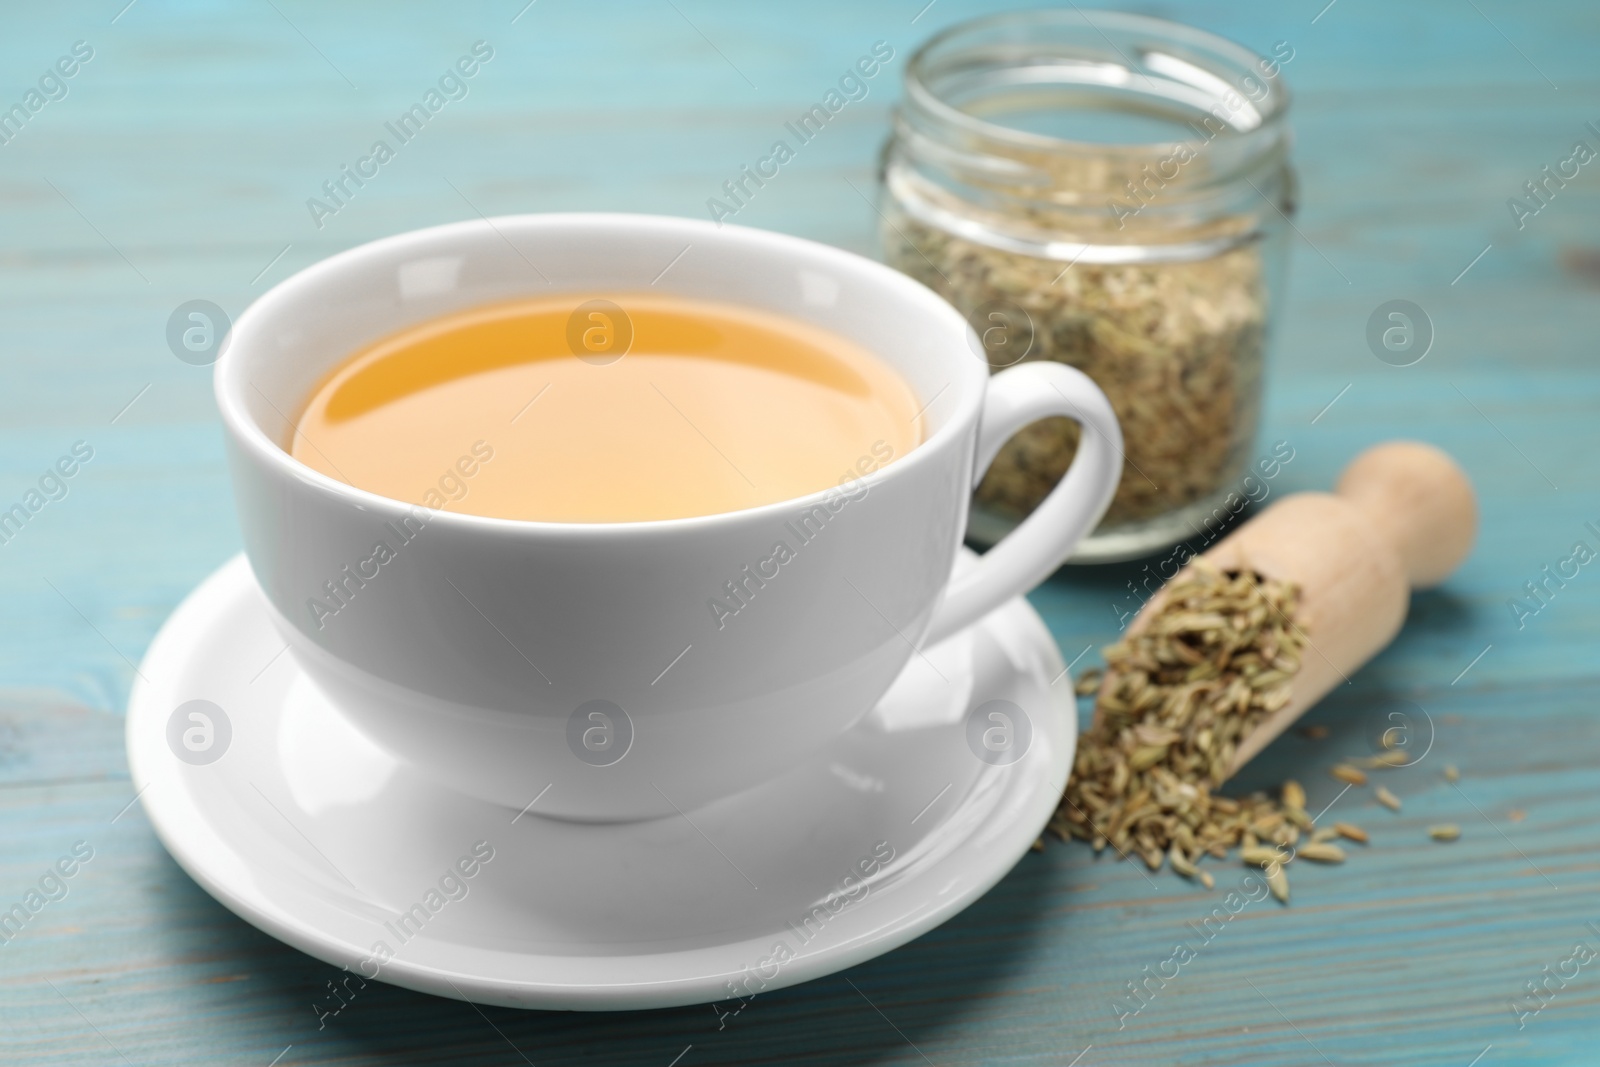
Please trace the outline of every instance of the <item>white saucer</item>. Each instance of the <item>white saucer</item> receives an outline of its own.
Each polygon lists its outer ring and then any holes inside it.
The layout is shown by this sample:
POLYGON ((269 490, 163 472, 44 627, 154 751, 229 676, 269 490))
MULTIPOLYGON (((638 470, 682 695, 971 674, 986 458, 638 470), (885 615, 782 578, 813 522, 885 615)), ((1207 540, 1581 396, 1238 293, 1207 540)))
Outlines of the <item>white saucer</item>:
POLYGON ((130 700, 126 740, 134 785, 163 844, 201 886, 249 923, 317 958, 404 987, 470 1001, 529 1008, 611 1010, 728 1001, 830 974, 894 949, 950 918, 992 887, 1027 851, 1056 805, 1073 757, 1076 732, 1071 683, 1047 629, 1024 600, 1015 600, 972 629, 914 658, 888 695, 860 725, 802 768, 751 791, 678 816, 642 823, 585 826, 495 807, 446 790, 372 745, 302 675, 268 620, 261 595, 242 555, 215 572, 178 607, 151 645, 130 700), (1021 758, 1004 766, 981 761, 968 713, 994 699, 1023 708, 1032 736, 1021 758), (176 711, 194 699, 213 702, 227 720, 212 724, 210 764, 178 759, 184 727, 203 748, 204 724, 176 711), (404 942, 395 924, 414 904, 421 908, 404 942), (463 856, 473 876, 440 879, 463 856), (469 862, 479 841, 494 851, 488 862, 469 862), (393 956, 385 963, 373 954, 381 941, 393 956))

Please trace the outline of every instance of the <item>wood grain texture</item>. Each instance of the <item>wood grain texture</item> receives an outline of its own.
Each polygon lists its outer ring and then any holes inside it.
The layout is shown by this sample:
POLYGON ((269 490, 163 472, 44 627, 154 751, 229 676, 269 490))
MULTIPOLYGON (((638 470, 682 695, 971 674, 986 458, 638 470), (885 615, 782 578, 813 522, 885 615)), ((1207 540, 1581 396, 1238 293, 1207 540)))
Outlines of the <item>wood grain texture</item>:
MULTIPOLYGON (((1143 4, 1264 50, 1288 40, 1302 196, 1287 312, 1271 371, 1262 444, 1284 439, 1296 450, 1272 492, 1325 487, 1362 446, 1401 434, 1438 443, 1460 459, 1481 492, 1483 533, 1467 565, 1442 588, 1417 595, 1399 640, 1309 715, 1332 731, 1322 742, 1288 733, 1246 770, 1244 787, 1298 777, 1319 809, 1340 789, 1323 771, 1335 757, 1365 751, 1362 723, 1405 700, 1427 710, 1436 736, 1424 762, 1384 778, 1406 803, 1396 816, 1353 789, 1331 811, 1366 825, 1374 840, 1341 867, 1291 871, 1294 905, 1250 904, 1119 1029, 1115 1004, 1222 900, 1243 869, 1219 866, 1216 894, 1071 846, 1032 855, 974 908, 913 944, 848 973, 759 998, 723 1028, 709 1007, 615 1016, 520 1013, 462 1005, 375 985, 319 1032, 313 1006, 332 970, 251 929, 204 895, 164 853, 130 794, 119 729, 134 664, 178 600, 239 546, 206 371, 174 360, 162 338, 167 315, 183 300, 209 298, 235 315, 270 284, 330 253, 385 234, 482 213, 599 208, 702 216, 706 200, 879 38, 896 48, 896 62, 735 219, 874 253, 873 164, 905 56, 930 33, 983 8, 960 0, 772 5, 650 0, 588 5, 553 0, 412 4, 139 0, 9 6, 0 16, 0 99, 8 106, 77 39, 95 56, 0 154, 0 497, 8 504, 79 439, 96 450, 69 490, 0 550, 0 899, 15 899, 78 840, 95 849, 68 892, 0 951, 0 1059, 9 1064, 524 1064, 1320 1064, 1570 1064, 1591 1062, 1600 1016, 1600 965, 1589 964, 1520 1028, 1508 1002, 1595 934, 1600 873, 1600 571, 1589 565, 1519 624, 1506 602, 1600 526, 1600 375, 1594 368, 1600 282, 1563 251, 1600 248, 1600 164, 1590 164, 1519 230, 1505 202, 1600 120, 1600 10, 1579 0, 1264 3, 1143 4), (497 53, 459 99, 320 230, 304 202, 478 38, 497 53), (1362 340, 1369 313, 1392 297, 1421 303, 1438 333, 1428 358, 1406 369, 1378 362, 1362 340), (1464 827, 1459 843, 1431 844, 1425 827, 1448 820, 1464 827), (1458 789, 1440 777, 1447 761, 1463 770, 1458 789)), ((1069 570, 1033 595, 1068 658, 1113 639, 1146 563, 1069 570)))

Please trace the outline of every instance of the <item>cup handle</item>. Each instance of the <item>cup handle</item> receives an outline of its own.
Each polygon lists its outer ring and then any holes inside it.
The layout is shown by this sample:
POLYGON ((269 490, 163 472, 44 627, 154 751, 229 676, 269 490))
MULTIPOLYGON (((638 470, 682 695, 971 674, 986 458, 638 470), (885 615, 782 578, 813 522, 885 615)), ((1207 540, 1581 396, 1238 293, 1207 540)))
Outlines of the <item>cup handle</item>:
POLYGON ((922 643, 928 647, 962 630, 1012 598, 1030 590, 1057 569, 1084 535, 1093 529, 1107 510, 1122 474, 1123 444, 1119 425, 1105 394, 1080 370, 1058 363, 1041 361, 1017 365, 993 376, 989 383, 976 445, 973 486, 979 483, 1003 444, 1024 426, 1050 416, 1066 416, 1084 427, 1073 462, 1058 484, 1023 522, 984 555, 976 566, 950 582, 922 643))

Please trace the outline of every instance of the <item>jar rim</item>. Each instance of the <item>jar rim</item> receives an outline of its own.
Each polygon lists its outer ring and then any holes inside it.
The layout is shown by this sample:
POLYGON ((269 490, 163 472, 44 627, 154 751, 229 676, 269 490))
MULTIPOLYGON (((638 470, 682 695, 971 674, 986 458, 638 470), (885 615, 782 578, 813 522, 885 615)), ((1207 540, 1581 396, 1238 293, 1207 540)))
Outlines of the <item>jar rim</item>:
MULTIPOLYGON (((1190 139, 1120 142, 1071 139, 1019 129, 976 116, 946 101, 932 86, 928 77, 935 62, 963 54, 963 38, 975 49, 985 36, 1014 27, 1030 31, 1070 29, 1084 31, 1086 45, 1096 38, 1118 55, 1127 80, 1117 87, 1132 96, 1159 97, 1148 74, 1107 36, 1107 31, 1147 37, 1154 43, 1173 45, 1191 54, 1189 59, 1152 52, 1146 58, 1160 56, 1163 77, 1176 77, 1221 106, 1230 92, 1239 96, 1256 115, 1256 122, 1243 130, 1229 120, 1228 125, 1243 138, 1262 131, 1262 153, 1269 152, 1278 138, 1274 132, 1290 104, 1289 90, 1276 75, 1259 80, 1265 91, 1260 100, 1250 99, 1222 75, 1255 79, 1258 65, 1271 62, 1253 50, 1219 35, 1167 19, 1118 12, 1074 7, 1071 11, 1056 9, 997 13, 966 20, 941 31, 918 47, 907 63, 903 77, 908 105, 977 139, 1024 151, 1047 151, 1060 154, 1144 154, 1168 150, 1190 139), (1217 71, 1192 62, 1193 57, 1209 59, 1217 71), (1142 76, 1148 88, 1140 88, 1132 83, 1142 76)), ((1017 39, 1039 47, 1041 42, 1019 35, 1017 39)))

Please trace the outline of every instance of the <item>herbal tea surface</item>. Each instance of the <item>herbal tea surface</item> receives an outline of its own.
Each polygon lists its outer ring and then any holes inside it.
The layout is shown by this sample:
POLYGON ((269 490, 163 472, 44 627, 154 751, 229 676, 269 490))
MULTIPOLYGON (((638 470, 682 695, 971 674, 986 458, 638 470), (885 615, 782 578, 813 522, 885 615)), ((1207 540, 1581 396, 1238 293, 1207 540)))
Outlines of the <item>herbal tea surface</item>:
POLYGON ((290 438, 294 458, 330 477, 403 502, 498 518, 577 523, 607 523, 692 517, 756 507, 848 484, 910 451, 920 440, 919 404, 907 381, 867 349, 809 322, 736 305, 657 293, 570 293, 468 309, 409 327, 353 353, 315 389, 290 438))

